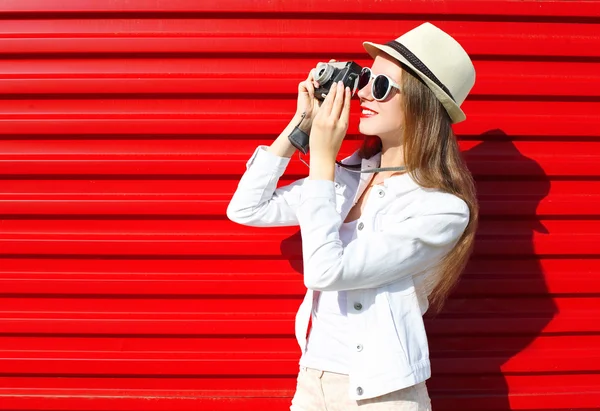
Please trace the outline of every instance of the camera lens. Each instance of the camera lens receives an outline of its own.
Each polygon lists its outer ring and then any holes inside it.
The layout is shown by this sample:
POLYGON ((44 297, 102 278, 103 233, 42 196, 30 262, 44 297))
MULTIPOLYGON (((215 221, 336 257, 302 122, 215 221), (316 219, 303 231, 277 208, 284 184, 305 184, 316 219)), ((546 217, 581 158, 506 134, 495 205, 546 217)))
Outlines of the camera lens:
POLYGON ((319 63, 316 68, 315 73, 314 80, 321 84, 322 84, 328 81, 331 77, 334 71, 334 67, 326 63, 319 63))

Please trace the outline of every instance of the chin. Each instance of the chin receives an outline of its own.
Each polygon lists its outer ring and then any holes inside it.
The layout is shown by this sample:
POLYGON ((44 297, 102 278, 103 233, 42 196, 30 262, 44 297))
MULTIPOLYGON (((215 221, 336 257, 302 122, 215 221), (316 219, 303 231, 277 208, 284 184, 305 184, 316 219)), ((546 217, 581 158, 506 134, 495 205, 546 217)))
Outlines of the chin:
POLYGON ((386 134, 384 133, 389 132, 389 130, 377 124, 372 123, 370 124, 361 120, 361 121, 358 128, 359 128, 360 133, 367 136, 379 136, 382 134, 386 134))
POLYGON ((374 136, 378 134, 377 130, 376 129, 373 124, 368 124, 368 121, 361 120, 359 124, 359 132, 364 135, 369 136, 374 136))
POLYGON ((388 135, 397 136, 402 129, 401 124, 390 124, 384 123, 380 121, 374 121, 375 119, 361 119, 358 128, 360 133, 366 136, 379 136, 379 137, 388 135))

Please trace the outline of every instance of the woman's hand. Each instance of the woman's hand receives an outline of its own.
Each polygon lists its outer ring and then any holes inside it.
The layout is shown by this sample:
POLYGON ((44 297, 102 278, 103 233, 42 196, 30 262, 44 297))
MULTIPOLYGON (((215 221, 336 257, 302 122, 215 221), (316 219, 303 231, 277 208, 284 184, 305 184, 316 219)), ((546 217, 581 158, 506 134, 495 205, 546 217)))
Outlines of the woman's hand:
POLYGON ((311 164, 310 169, 310 178, 315 179, 327 179, 334 180, 335 161, 342 143, 347 131, 349 123, 351 92, 349 87, 344 88, 343 83, 339 82, 332 86, 313 121, 309 144, 311 149, 310 160, 311 164))
POLYGON ((307 125, 310 125, 318 110, 320 103, 314 96, 314 90, 318 87, 318 83, 313 80, 314 68, 309 73, 307 79, 299 83, 298 88, 297 108, 295 117, 298 117, 305 113, 305 120, 307 125))
MULTIPOLYGON (((277 156, 290 158, 296 151, 296 147, 289 141, 289 136, 297 125, 300 123, 300 128, 308 134, 312 126, 312 122, 321 104, 321 102, 314 97, 315 87, 319 88, 319 84, 315 81, 313 77, 315 69, 310 71, 306 80, 299 83, 298 88, 298 100, 296 113, 292 118, 287 126, 269 147, 269 151, 277 156), (303 118, 302 114, 305 114, 303 118)), ((335 60, 330 60, 330 62, 335 62, 335 60)))
MULTIPOLYGON (((305 113, 305 117, 302 126, 305 131, 310 130, 312 122, 316 115, 321 104, 319 100, 314 97, 315 93, 315 89, 319 87, 319 83, 314 80, 315 67, 309 73, 307 79, 299 83, 298 88, 297 110, 296 111, 295 118, 300 118, 303 113, 305 113)), ((337 61, 333 59, 328 62, 334 62, 337 61)))

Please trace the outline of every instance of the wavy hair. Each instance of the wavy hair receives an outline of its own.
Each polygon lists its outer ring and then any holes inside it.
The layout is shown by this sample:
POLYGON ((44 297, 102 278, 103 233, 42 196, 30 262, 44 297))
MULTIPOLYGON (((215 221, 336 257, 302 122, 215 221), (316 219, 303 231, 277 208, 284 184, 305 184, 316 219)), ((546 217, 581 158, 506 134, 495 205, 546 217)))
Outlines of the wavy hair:
MULTIPOLYGON (((456 284, 468 261, 473 249, 478 220, 479 209, 474 180, 461 155, 456 137, 451 126, 451 119, 442 105, 433 93, 411 69, 402 64, 403 71, 401 81, 402 102, 404 114, 403 124, 404 158, 407 171, 421 187, 437 189, 458 196, 466 202, 470 211, 470 219, 465 230, 455 246, 440 262, 433 278, 427 279, 431 290, 429 300, 434 312, 439 312, 456 284)), ((362 158, 370 158, 381 150, 381 140, 377 137, 367 135, 359 151, 362 158)))

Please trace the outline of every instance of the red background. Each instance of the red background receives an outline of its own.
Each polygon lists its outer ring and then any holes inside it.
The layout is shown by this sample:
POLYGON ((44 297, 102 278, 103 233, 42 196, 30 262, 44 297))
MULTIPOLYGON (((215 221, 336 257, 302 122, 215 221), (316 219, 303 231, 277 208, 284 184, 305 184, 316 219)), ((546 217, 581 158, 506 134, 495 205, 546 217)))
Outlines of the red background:
MULTIPOLYGON (((282 1, 194 0, 1 0, 0 15, 0 410, 287 410, 294 390, 299 350, 293 337, 293 317, 303 295, 298 228, 254 229, 236 225, 225 218, 225 208, 254 146, 271 142, 292 115, 297 84, 316 63, 332 58, 370 64, 361 41, 385 42, 428 20, 455 36, 473 57, 478 81, 464 107, 468 120, 456 126, 467 161, 477 181, 482 217, 473 260, 443 313, 427 320, 435 376, 428 382, 435 410, 589 410, 600 408, 600 3, 579 1, 496 1, 288 0, 282 1)), ((356 105, 342 156, 358 146, 356 105)), ((307 168, 295 157, 283 182, 306 176, 307 168)))

